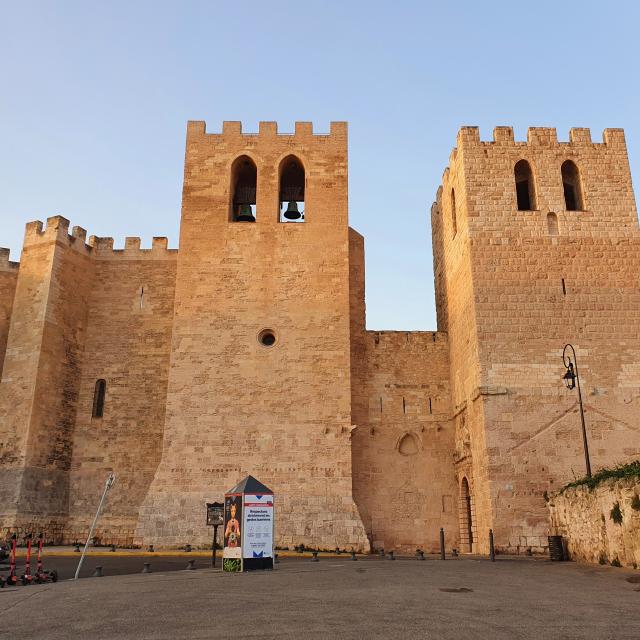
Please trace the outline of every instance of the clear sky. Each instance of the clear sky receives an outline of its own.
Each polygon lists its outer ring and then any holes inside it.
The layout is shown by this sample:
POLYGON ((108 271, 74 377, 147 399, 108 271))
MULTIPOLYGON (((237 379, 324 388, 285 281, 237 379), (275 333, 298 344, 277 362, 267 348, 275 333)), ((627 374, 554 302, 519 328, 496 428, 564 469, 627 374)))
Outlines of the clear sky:
POLYGON ((245 131, 256 131, 259 120, 278 120, 280 132, 293 131, 294 120, 313 121, 317 131, 327 132, 330 120, 350 121, 350 223, 366 238, 368 327, 374 329, 435 329, 435 317, 429 211, 460 125, 478 125, 485 140, 495 125, 513 125, 518 139, 525 139, 527 126, 556 126, 561 140, 567 140, 570 126, 590 127, 595 141, 605 127, 625 127, 634 178, 640 176, 640 3, 607 1, 449 2, 309 1, 177 2, 127 0, 37 2, 0 0, 0 246, 10 246, 11 258, 18 261, 25 222, 60 214, 98 236, 114 236, 116 248, 124 246, 124 236, 142 236, 142 247, 149 247, 153 235, 168 235, 171 246, 177 247, 186 120, 207 120, 208 131, 219 131, 222 120, 242 120, 245 131))

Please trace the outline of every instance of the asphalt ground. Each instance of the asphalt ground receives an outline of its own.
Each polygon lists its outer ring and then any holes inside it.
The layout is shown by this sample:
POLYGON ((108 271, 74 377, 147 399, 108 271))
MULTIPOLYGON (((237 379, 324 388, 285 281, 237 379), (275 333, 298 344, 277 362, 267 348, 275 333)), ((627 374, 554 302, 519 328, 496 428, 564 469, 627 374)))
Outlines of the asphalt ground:
MULTIPOLYGON (((275 570, 232 575, 205 568, 194 571, 160 571, 152 559, 152 574, 117 575, 0 590, 0 638, 63 640, 81 638, 160 640, 219 638, 309 638, 352 639, 387 638, 519 640, 523 639, 638 640, 640 636, 640 572, 625 569, 552 562, 547 560, 499 557, 495 563, 475 558, 414 560, 368 558, 353 562, 345 558, 330 557, 315 563, 308 559, 284 558, 275 570)), ((113 570, 122 558, 112 558, 113 570)))

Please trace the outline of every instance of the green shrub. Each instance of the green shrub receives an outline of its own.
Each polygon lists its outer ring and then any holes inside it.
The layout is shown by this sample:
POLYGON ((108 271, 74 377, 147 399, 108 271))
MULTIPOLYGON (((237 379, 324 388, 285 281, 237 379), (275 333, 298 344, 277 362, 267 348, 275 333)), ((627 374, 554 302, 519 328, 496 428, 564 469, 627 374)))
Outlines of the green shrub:
POLYGON ((611 563, 611 566, 617 567, 621 567, 621 564, 618 558, 617 557, 613 559, 611 563))
POLYGON ((617 524, 621 524, 623 520, 623 516, 620 507, 619 502, 616 502, 611 510, 610 514, 610 518, 617 524))
POLYGON ((564 486, 560 491, 561 493, 570 488, 585 486, 591 490, 605 480, 613 478, 619 479, 626 478, 636 478, 640 479, 640 459, 630 463, 610 468, 604 468, 599 470, 589 478, 587 477, 581 478, 564 486))
POLYGON ((223 571, 228 572, 239 572, 241 569, 241 560, 232 558, 223 558, 223 571))
POLYGON ((598 561, 600 565, 603 565, 607 564, 607 559, 605 555, 604 554, 600 555, 600 556, 598 561))

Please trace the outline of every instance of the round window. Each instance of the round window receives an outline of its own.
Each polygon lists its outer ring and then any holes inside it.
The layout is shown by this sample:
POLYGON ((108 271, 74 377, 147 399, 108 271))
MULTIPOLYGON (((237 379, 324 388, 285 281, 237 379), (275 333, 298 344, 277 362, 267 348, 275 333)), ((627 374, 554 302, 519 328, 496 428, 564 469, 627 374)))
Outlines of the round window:
POLYGON ((276 337, 274 331, 270 329, 265 329, 260 332, 258 336, 258 340, 260 344, 266 347, 272 347, 276 342, 276 337))

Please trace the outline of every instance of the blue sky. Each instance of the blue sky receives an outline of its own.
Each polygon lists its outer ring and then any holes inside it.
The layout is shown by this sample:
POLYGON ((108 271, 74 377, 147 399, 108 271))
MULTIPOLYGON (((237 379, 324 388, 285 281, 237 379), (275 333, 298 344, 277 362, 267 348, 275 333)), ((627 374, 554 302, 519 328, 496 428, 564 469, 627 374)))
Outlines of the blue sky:
POLYGON ((495 125, 513 125, 518 139, 524 139, 528 126, 555 126, 562 141, 572 126, 589 126, 596 141, 605 127, 625 127, 634 178, 638 179, 640 158, 640 49, 638 34, 640 2, 407 2, 289 1, 201 2, 35 2, 0 2, 0 244, 11 248, 11 258, 18 261, 25 222, 60 214, 96 235, 113 236, 121 248, 126 236, 141 236, 147 248, 153 235, 169 235, 170 246, 177 247, 186 120, 206 120, 210 131, 219 130, 222 120, 242 120, 246 131, 255 131, 259 120, 277 120, 281 131, 292 131, 295 120, 312 120, 318 131, 327 131, 330 120, 350 121, 350 222, 366 240, 368 327, 375 329, 435 329, 429 210, 460 125, 478 125, 485 140, 495 125))

